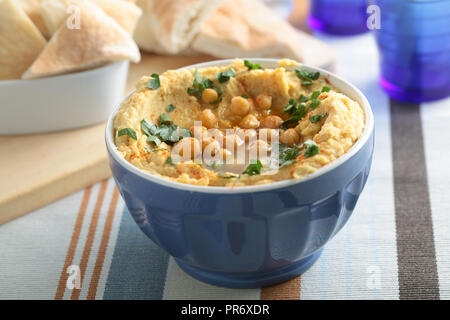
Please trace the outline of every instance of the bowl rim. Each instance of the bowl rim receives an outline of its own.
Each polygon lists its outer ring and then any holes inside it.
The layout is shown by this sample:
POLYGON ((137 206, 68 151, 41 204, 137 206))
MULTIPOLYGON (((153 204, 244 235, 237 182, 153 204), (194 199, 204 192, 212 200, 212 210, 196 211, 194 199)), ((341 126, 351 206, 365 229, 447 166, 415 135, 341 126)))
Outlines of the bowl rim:
MULTIPOLYGON (((248 193, 263 192, 293 186, 291 185, 301 184, 321 176, 328 172, 333 170, 341 165, 356 154, 368 141, 374 129, 374 119, 371 107, 369 102, 363 93, 356 87, 342 78, 332 73, 321 68, 299 63, 295 68, 301 68, 311 72, 319 72, 324 76, 336 87, 347 95, 351 92, 352 100, 356 97, 359 101, 365 113, 366 122, 364 130, 357 142, 343 155, 329 164, 320 168, 313 173, 299 180, 291 179, 260 185, 241 186, 233 187, 200 186, 181 183, 172 181, 146 172, 134 166, 130 163, 118 152, 113 139, 113 122, 119 109, 122 104, 134 91, 130 92, 116 108, 109 117, 106 125, 105 134, 105 139, 108 152, 111 157, 127 170, 146 180, 153 182, 166 187, 192 192, 216 194, 225 194, 248 193), (335 79, 342 84, 348 86, 347 90, 342 90, 342 88, 332 83, 335 79)), ((176 70, 228 65, 235 59, 221 59, 182 67, 176 70)), ((250 60, 254 63, 259 63, 266 67, 273 68, 282 59, 262 58, 240 58, 250 60)), ((292 67, 286 67, 287 70, 292 67)))
POLYGON ((119 60, 117 61, 111 61, 101 65, 95 67, 68 73, 59 74, 51 76, 44 77, 31 79, 26 79, 0 80, 0 88, 4 86, 27 84, 42 82, 56 80, 63 80, 61 79, 68 80, 74 78, 88 76, 94 73, 100 72, 106 69, 112 68, 117 65, 128 62, 130 61, 126 60, 119 60))

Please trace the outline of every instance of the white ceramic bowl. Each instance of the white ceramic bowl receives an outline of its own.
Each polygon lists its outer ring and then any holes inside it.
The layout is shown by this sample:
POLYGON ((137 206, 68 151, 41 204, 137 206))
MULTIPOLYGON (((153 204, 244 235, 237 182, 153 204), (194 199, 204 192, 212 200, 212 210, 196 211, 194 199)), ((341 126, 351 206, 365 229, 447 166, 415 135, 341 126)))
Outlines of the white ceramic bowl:
POLYGON ((129 64, 128 60, 109 64, 95 69, 69 74, 39 79, 27 80, 0 81, 0 135, 39 133, 70 129, 91 125, 105 121, 122 99, 126 84, 129 64))

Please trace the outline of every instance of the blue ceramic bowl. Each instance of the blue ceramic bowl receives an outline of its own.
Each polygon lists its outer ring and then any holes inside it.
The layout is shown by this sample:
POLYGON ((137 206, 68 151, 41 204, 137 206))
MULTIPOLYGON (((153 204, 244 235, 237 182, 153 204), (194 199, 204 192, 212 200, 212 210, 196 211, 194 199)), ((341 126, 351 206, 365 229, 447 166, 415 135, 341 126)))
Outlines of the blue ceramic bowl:
MULTIPOLYGON (((365 131, 355 145, 343 156, 300 181, 288 180, 264 185, 233 188, 196 186, 173 182, 144 172, 130 164, 117 152, 114 142, 113 121, 117 110, 111 116, 106 127, 106 143, 113 176, 131 214, 138 225, 147 236, 171 255, 183 270, 195 278, 216 285, 238 288, 259 287, 285 281, 306 271, 319 257, 324 246, 344 225, 350 217, 369 174, 374 146, 374 126, 373 115, 368 101, 357 88, 340 78, 321 69, 303 66, 307 71, 319 71, 329 79, 331 83, 345 94, 360 103, 366 113, 366 124, 365 131)), ((277 67, 277 59, 250 59, 255 63, 271 68, 277 67)), ((229 64, 232 60, 220 60, 188 67, 204 67, 229 64)))

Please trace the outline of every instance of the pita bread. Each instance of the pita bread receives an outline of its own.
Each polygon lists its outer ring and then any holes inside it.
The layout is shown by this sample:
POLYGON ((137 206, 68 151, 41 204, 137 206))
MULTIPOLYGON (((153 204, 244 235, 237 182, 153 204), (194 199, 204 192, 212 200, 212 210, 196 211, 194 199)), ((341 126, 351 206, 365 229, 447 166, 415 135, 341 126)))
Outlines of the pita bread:
POLYGON ((131 2, 120 0, 90 0, 97 5, 107 14, 115 19, 128 33, 133 34, 135 28, 139 18, 142 14, 142 10, 131 2))
POLYGON ((68 1, 64 0, 43 0, 40 5, 40 10, 41 16, 43 20, 49 35, 52 36, 59 28, 63 23, 64 20, 68 17, 67 8, 68 1))
POLYGON ((140 61, 140 55, 139 50, 131 37, 115 20, 104 13, 99 7, 87 0, 71 0, 70 3, 78 7, 79 11, 79 16, 80 28, 70 28, 67 23, 62 25, 54 35, 39 57, 25 73, 21 78, 26 79, 49 76, 65 73, 78 71, 94 67, 108 62, 122 60, 130 60, 136 63, 140 61))
POLYGON ((160 48, 158 41, 154 33, 148 12, 147 5, 147 0, 137 0, 136 4, 142 9, 142 14, 138 22, 134 32, 133 37, 136 42, 141 49, 148 51, 160 53, 166 53, 165 50, 158 51, 158 48, 160 48))
MULTIPOLYGON (((90 0, 102 9, 107 14, 115 19, 125 30, 131 34, 133 34, 135 28, 138 20, 141 15, 142 10, 130 1, 124 0, 90 0)), ((69 0, 42 0, 40 7, 42 17, 49 34, 51 36, 57 31, 64 21, 69 15, 67 11, 69 0)))
POLYGON ((40 11, 40 3, 44 0, 17 0, 19 3, 21 7, 36 26, 44 36, 47 40, 50 36, 46 27, 40 11))
POLYGON ((40 32, 23 10, 13 0, 1 0, 0 6, 0 79, 4 80, 11 79, 19 79, 21 75, 33 62, 45 46, 46 41, 40 32))
POLYGON ((322 65, 334 60, 332 49, 325 44, 298 30, 272 12, 269 8, 260 1, 248 0, 228 0, 204 23, 192 45, 193 48, 201 52, 223 58, 238 57, 258 57, 289 58, 306 63, 322 65))
POLYGON ((188 47, 194 37, 205 20, 222 4, 223 0, 173 0, 169 1, 153 0, 141 0, 136 3, 143 9, 143 15, 138 24, 134 37, 139 45, 155 52, 174 54, 178 54, 188 47))

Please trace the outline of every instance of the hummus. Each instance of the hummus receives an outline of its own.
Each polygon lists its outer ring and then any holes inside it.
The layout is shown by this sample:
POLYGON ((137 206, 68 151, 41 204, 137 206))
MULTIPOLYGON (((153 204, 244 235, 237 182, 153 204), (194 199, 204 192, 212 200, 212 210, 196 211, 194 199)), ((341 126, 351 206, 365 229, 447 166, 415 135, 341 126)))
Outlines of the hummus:
POLYGON ((115 143, 122 156, 134 166, 148 173, 181 183, 209 186, 244 186, 269 183, 290 179, 301 179, 340 157, 352 147, 362 134, 365 124, 365 114, 358 103, 341 93, 317 73, 303 71, 298 64, 290 60, 281 60, 277 69, 265 69, 249 61, 236 59, 231 65, 223 67, 211 67, 198 69, 170 70, 160 75, 145 76, 139 80, 134 91, 122 104, 114 119, 115 143))

